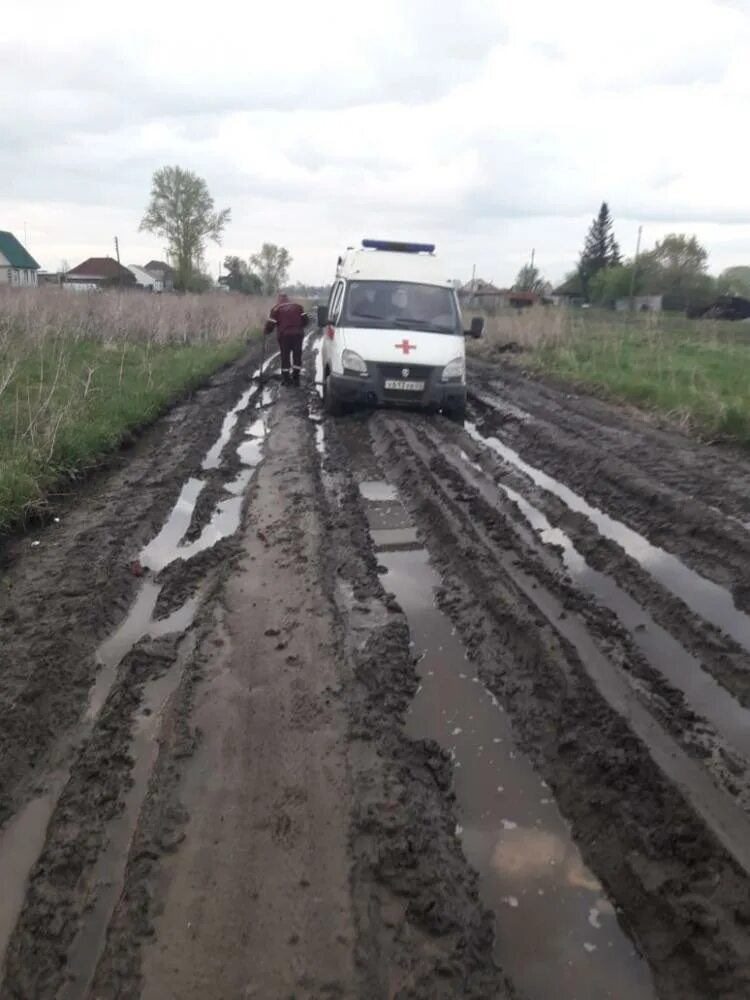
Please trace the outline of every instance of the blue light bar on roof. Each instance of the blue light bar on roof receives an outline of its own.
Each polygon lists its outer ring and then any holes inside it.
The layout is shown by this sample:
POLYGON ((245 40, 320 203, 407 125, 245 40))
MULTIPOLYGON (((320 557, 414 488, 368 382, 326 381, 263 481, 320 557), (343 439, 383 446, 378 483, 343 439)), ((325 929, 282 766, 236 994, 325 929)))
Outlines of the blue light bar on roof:
POLYGON ((408 253, 435 253, 435 244, 410 243, 364 239, 362 243, 363 248, 384 251, 408 253))

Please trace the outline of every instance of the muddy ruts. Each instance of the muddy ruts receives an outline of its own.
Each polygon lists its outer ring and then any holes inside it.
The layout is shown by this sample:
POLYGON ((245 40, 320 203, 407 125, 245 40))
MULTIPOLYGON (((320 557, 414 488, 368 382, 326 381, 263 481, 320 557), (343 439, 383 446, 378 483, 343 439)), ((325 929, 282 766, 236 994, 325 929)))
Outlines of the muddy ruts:
MULTIPOLYGON (((96 685, 109 672, 98 702, 94 697, 76 730, 66 731, 65 718, 50 720, 48 737, 54 737, 56 770, 52 776, 39 767, 34 774, 39 784, 30 803, 29 820, 24 809, 18 815, 40 847, 19 857, 12 854, 15 848, 0 836, 4 865, 14 864, 20 886, 27 882, 26 894, 10 941, 0 940, 0 954, 4 953, 1 996, 82 996, 96 966, 127 861, 143 800, 147 797, 152 812, 161 795, 146 792, 158 740, 164 739, 160 698, 171 699, 182 680, 177 635, 193 622, 194 608, 175 621, 173 635, 158 642, 141 640, 123 660, 101 668, 96 685), (36 805, 49 801, 50 820, 36 805)), ((166 613, 200 588, 202 600, 209 598, 217 575, 230 569, 235 549, 230 538, 189 558, 180 559, 168 569, 160 610, 166 613)), ((160 502, 180 493, 178 475, 182 480, 199 469, 202 455, 216 432, 223 410, 201 416, 207 434, 197 432, 183 406, 149 435, 152 447, 163 459, 173 423, 185 432, 184 451, 172 440, 175 453, 190 456, 190 463, 161 478, 170 484, 170 494, 159 492, 160 502)), ((118 483, 136 510, 139 461, 148 464, 150 453, 130 455, 132 480, 117 470, 104 477, 104 484, 91 484, 95 496, 81 499, 82 507, 91 506, 100 494, 108 502, 118 483)), ((254 386, 248 391, 250 359, 218 377, 231 401, 259 394, 254 386)), ((129 578, 136 587, 153 586, 127 562, 117 568, 118 595, 132 594, 125 584, 129 578)), ((134 530, 131 544, 141 547, 163 521, 167 505, 154 507, 154 519, 134 530)), ((68 537, 69 520, 76 524, 79 511, 71 510, 58 529, 62 547, 76 544, 77 536, 68 537)), ((98 634, 84 629, 76 641, 81 648, 96 649, 98 634)), ((71 709, 85 697, 86 690, 77 683, 67 693, 71 709)), ((242 442, 245 421, 243 416, 224 443, 242 442)), ((162 849, 168 840, 168 824, 164 825, 155 850, 162 849)), ((225 399, 210 388, 203 392, 213 404, 225 399)), ((20 901, 13 896, 3 915, 6 921, 20 901)), ((21 574, 25 561, 20 559, 13 572, 21 574)), ((45 662, 33 664, 39 675, 45 669, 45 662)), ((206 541, 207 546, 221 534, 218 529, 206 541)), ((81 569, 74 549, 73 569, 81 569)), ((194 399, 191 407, 199 412, 200 402, 194 399)), ((95 604, 98 595, 92 593, 88 603, 95 604)), ((39 629, 47 622, 43 609, 39 629)), ((58 607, 51 598, 49 613, 58 607)), ((113 615, 110 607, 102 622, 113 615)))
POLYGON ((123 872, 122 889, 106 933, 106 944, 97 962, 90 995, 100 1000, 122 1000, 139 997, 142 993, 141 950, 144 942, 154 938, 154 918, 159 906, 158 889, 161 857, 176 851, 182 841, 186 814, 180 798, 180 782, 184 767, 193 753, 199 737, 190 720, 196 686, 200 680, 215 626, 212 603, 220 595, 223 581, 233 568, 233 561, 225 550, 217 566, 203 608, 195 623, 195 641, 184 661, 179 682, 161 725, 158 756, 150 778, 123 872))
POLYGON ((654 970, 661 998, 746 997, 750 989, 750 882, 736 863, 723 851, 674 786, 659 772, 646 748, 599 694, 573 647, 522 593, 507 568, 509 555, 522 566, 525 556, 504 516, 480 499, 469 481, 461 482, 431 443, 421 436, 415 451, 414 422, 401 423, 402 418, 379 416, 370 423, 383 464, 396 479, 446 583, 440 602, 453 619, 477 663, 482 679, 507 705, 525 749, 532 755, 570 821, 585 860, 615 899, 654 970))
POLYGON ((29 794, 24 784, 31 771, 43 765, 52 746, 78 719, 96 670, 94 653, 98 644, 124 615, 140 583, 131 566, 139 550, 155 534, 191 472, 199 473, 202 456, 215 438, 227 406, 247 387, 260 348, 252 347, 245 358, 220 373, 141 436, 136 445, 109 458, 106 469, 70 490, 69 497, 54 499, 60 520, 34 532, 0 539, 0 565, 5 583, 0 595, 0 825, 29 794))
POLYGON ((325 429, 324 475, 329 544, 321 556, 321 568, 337 607, 345 653, 352 663, 353 678, 343 695, 349 703, 351 743, 349 753, 355 808, 351 825, 352 872, 351 880, 357 931, 358 998, 377 1000, 386 996, 407 1000, 463 997, 478 1000, 517 996, 492 959, 493 931, 491 916, 478 899, 477 876, 468 866, 456 840, 450 759, 435 743, 408 739, 402 728, 406 710, 418 684, 405 617, 381 585, 358 489, 351 475, 340 434, 351 435, 354 420, 340 428, 329 422, 325 429), (359 606, 369 623, 366 643, 357 642, 350 618, 359 606), (351 598, 342 600, 342 585, 351 598))
POLYGON ((719 629, 696 614, 683 601, 655 579, 642 564, 615 541, 602 535, 585 514, 572 510, 558 497, 539 486, 509 463, 504 462, 490 449, 467 439, 466 435, 457 429, 430 427, 433 440, 449 441, 462 448, 490 479, 515 490, 542 512, 551 525, 565 532, 589 566, 610 576, 644 608, 648 608, 649 614, 701 662, 703 668, 707 670, 743 704, 750 706, 750 652, 719 629))
POLYGON ((474 388, 471 409, 487 433, 495 433, 527 459, 573 488, 589 501, 646 536, 653 543, 681 557, 689 565, 732 592, 739 607, 750 611, 750 492, 750 463, 745 452, 728 448, 706 448, 676 434, 660 430, 589 397, 575 395, 535 379, 525 378, 513 367, 488 369, 475 365, 480 384, 474 388))
POLYGON ((121 679, 111 693, 90 738, 80 750, 74 770, 52 816, 44 849, 32 872, 21 914, 7 949, 0 991, 1 998, 56 998, 64 982, 66 954, 75 937, 80 917, 98 888, 90 876, 95 863, 107 840, 107 825, 118 817, 122 809, 122 799, 129 786, 132 761, 128 752, 131 730, 145 683, 170 667, 177 655, 177 637, 139 643, 123 662, 121 679))

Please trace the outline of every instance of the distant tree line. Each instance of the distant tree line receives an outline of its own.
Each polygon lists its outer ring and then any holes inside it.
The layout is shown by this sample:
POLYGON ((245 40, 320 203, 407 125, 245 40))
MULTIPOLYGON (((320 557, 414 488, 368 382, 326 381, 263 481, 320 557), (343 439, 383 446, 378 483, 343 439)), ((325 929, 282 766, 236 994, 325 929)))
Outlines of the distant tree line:
POLYGON ((576 269, 568 274, 558 291, 596 305, 611 306, 617 301, 630 296, 662 295, 664 308, 680 310, 708 303, 718 295, 737 295, 750 297, 750 267, 730 267, 717 278, 708 273, 708 252, 693 234, 670 233, 636 258, 622 259, 609 206, 604 202, 589 229, 576 269))

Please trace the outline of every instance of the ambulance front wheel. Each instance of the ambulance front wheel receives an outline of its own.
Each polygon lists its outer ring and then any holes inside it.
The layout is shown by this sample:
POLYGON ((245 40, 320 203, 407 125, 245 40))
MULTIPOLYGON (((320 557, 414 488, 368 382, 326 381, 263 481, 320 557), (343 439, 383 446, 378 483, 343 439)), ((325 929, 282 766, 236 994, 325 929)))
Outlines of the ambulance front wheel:
POLYGON ((444 411, 444 415, 450 420, 462 426, 465 422, 466 418, 466 405, 462 404, 448 408, 444 411))
POLYGON ((336 396, 332 388, 332 378, 330 373, 324 378, 323 395, 324 412, 329 416, 334 417, 342 416, 344 409, 342 402, 336 396))

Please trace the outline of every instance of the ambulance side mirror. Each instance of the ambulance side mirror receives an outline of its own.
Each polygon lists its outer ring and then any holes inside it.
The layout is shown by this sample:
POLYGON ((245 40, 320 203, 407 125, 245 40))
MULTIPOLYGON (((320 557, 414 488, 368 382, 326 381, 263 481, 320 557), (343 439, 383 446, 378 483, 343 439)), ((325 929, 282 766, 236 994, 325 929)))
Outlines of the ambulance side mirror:
POLYGON ((317 316, 317 326, 321 328, 328 324, 328 307, 325 305, 318 305, 316 310, 317 316))
POLYGON ((471 325, 469 330, 465 332, 465 336, 469 336, 473 339, 479 339, 483 336, 484 326, 484 317, 474 317, 471 321, 471 325))

